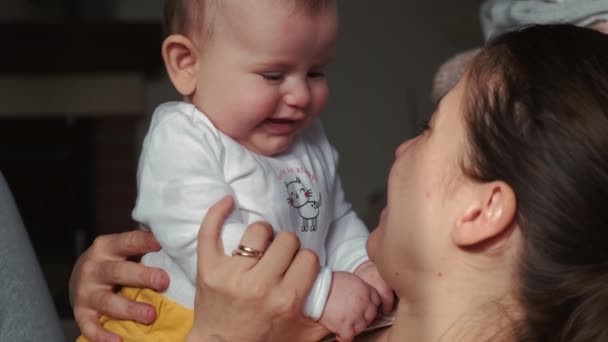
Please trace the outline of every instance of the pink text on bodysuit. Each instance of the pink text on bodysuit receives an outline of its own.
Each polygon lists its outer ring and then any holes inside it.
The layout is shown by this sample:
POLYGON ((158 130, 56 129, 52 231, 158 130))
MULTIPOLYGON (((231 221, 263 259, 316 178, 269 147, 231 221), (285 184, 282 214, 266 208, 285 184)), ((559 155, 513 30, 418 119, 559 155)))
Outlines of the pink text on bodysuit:
POLYGON ((279 181, 283 181, 284 179, 290 175, 298 174, 302 174, 308 176, 308 177, 312 182, 316 182, 316 176, 304 167, 298 167, 292 168, 291 167, 283 169, 279 172, 278 177, 279 181))

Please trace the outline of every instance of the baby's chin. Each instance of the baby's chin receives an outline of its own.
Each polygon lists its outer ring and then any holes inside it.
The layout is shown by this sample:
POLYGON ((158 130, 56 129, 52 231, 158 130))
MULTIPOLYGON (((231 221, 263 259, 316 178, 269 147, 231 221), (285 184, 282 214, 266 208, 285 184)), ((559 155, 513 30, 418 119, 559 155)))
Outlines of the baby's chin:
POLYGON ((293 143, 294 137, 292 136, 288 137, 284 136, 282 137, 275 137, 271 138, 263 144, 247 143, 241 142, 242 145, 251 151, 259 155, 270 157, 277 156, 286 152, 290 149, 293 143))

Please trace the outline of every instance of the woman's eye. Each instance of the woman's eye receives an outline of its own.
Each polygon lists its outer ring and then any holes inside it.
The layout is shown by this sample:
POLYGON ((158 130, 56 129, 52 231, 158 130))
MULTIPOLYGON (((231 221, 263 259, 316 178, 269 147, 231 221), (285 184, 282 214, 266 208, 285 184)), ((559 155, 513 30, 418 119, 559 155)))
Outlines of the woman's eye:
POLYGON ((427 131, 430 130, 430 118, 429 120, 428 118, 423 120, 418 124, 418 128, 419 134, 427 131))

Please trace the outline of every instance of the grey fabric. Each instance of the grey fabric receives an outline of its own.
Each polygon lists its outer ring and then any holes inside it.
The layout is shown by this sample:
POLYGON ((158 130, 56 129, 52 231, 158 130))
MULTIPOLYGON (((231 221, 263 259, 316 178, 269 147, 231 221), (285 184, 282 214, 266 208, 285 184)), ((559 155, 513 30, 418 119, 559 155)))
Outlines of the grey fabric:
POLYGON ((0 341, 13 342, 28 342, 37 341, 62 342, 66 340, 63 334, 57 313, 55 309, 39 265, 13 198, 4 178, 0 172, 0 341))
POLYGON ((608 0, 486 0, 482 5, 480 12, 482 28, 484 35, 487 40, 496 35, 528 25, 534 24, 567 23, 582 26, 586 26, 598 20, 608 20, 608 0))
POLYGON ((435 74, 433 82, 433 86, 431 94, 431 99, 434 103, 438 103, 451 89, 453 89, 465 72, 472 61, 480 50, 480 48, 475 48, 458 53, 450 58, 439 67, 435 74))

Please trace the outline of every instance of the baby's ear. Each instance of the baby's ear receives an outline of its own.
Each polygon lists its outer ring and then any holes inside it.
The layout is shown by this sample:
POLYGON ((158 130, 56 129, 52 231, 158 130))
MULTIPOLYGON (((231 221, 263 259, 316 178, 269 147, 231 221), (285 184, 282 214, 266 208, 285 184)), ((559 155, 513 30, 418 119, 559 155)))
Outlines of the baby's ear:
POLYGON ((163 43, 162 50, 162 54, 168 74, 173 84, 179 93, 184 96, 189 96, 193 94, 196 89, 196 78, 198 67, 198 51, 191 40, 182 35, 173 34, 166 38, 163 43))
POLYGON ((515 218, 516 212, 516 197, 511 187, 507 184, 501 181, 495 181, 477 186, 471 199, 469 204, 456 222, 456 226, 452 233, 452 239, 455 244, 461 247, 472 247, 494 239, 500 236, 510 228, 515 218))

